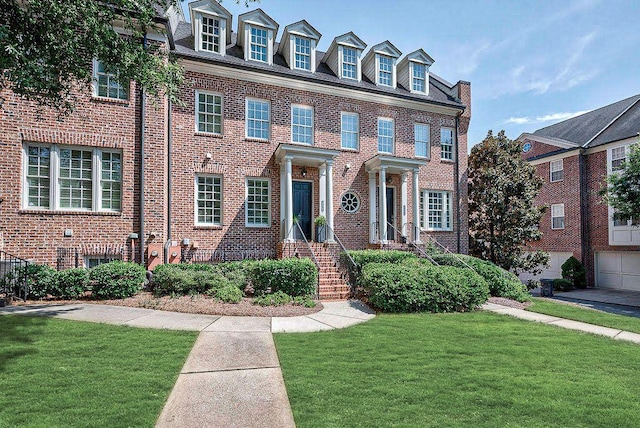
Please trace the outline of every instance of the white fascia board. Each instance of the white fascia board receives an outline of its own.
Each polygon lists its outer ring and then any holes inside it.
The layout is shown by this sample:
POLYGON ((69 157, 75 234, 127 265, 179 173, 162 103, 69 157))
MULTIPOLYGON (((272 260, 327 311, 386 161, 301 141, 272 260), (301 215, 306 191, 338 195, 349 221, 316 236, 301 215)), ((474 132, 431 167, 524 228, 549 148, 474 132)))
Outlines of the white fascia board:
POLYGON ((545 137, 539 136, 529 133, 522 133, 517 140, 519 141, 523 141, 526 139, 544 144, 551 145, 562 148, 576 148, 581 146, 577 143, 566 140, 555 138, 545 137))

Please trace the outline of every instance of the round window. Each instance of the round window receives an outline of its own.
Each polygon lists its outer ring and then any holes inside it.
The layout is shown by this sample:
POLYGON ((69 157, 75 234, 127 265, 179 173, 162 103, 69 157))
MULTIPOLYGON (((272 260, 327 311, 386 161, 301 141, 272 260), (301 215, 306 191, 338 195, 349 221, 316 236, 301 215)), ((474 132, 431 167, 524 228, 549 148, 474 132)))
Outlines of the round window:
POLYGON ((341 203, 342 208, 345 212, 350 213, 354 213, 359 210, 360 203, 359 199, 356 193, 349 191, 342 196, 341 203))

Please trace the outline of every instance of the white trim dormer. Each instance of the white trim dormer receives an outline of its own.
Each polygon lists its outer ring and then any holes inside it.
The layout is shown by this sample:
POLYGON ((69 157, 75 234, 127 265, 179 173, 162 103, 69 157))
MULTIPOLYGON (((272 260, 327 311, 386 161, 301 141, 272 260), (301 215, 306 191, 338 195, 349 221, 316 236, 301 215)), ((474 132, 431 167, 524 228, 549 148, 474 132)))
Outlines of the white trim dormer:
POLYGON ((273 65, 274 47, 274 41, 278 31, 279 25, 261 9, 257 9, 243 14, 238 17, 238 34, 237 45, 243 47, 244 57, 245 61, 252 61, 264 63, 269 65, 273 65))
POLYGON ((358 37, 352 31, 335 38, 332 42, 324 56, 323 60, 340 79, 362 81, 362 54, 367 45, 358 37))
POLYGON ((397 86, 397 61, 401 53, 391 42, 386 41, 372 47, 364 57, 362 61, 364 74, 374 83, 378 86, 385 87, 389 87, 395 89, 397 86))
POLYGON ((192 32, 194 36, 194 50, 198 52, 207 52, 219 54, 224 56, 226 53, 226 45, 231 44, 231 27, 232 17, 231 13, 214 0, 201 0, 189 4, 189 9, 192 26, 192 32))
POLYGON ((285 59, 290 69, 307 71, 314 73, 316 69, 316 48, 322 35, 312 26, 306 20, 302 20, 285 27, 280 43, 278 51, 285 59))
POLYGON ((398 74, 398 81, 404 88, 413 93, 425 95, 429 95, 429 67, 435 62, 423 49, 419 49, 406 55, 398 64, 397 70, 398 74))

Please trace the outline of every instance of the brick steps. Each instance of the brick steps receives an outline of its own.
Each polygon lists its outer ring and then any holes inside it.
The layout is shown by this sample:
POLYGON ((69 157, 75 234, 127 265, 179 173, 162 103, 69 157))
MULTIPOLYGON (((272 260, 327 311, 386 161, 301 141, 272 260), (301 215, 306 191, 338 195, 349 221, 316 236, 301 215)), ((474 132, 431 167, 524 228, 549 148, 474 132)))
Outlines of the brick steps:
POLYGON ((320 300, 344 300, 350 296, 350 288, 346 283, 340 272, 337 268, 333 257, 324 244, 312 243, 310 245, 319 266, 319 296, 320 300))

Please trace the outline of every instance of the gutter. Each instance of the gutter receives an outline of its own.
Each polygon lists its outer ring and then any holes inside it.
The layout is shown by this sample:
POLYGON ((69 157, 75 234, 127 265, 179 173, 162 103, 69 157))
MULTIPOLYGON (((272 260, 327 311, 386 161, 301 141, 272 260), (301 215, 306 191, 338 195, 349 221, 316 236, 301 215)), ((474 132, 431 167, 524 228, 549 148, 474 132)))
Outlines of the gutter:
POLYGON ((164 248, 164 262, 166 265, 169 261, 169 248, 171 244, 172 228, 172 174, 172 163, 171 159, 172 145, 172 136, 171 132, 172 126, 172 103, 170 99, 168 101, 167 130, 167 236, 164 248))
POLYGON ((589 224, 587 214, 589 211, 588 189, 587 185, 588 181, 586 175, 587 171, 586 164, 586 149, 582 148, 579 153, 579 183, 580 205, 580 220, 581 263, 585 266, 589 266, 587 254, 589 249, 590 236, 589 229, 589 224))
POLYGON ((458 143, 458 135, 459 119, 461 112, 455 118, 455 130, 456 152, 456 157, 454 165, 454 176, 455 178, 454 185, 456 197, 455 212, 456 217, 458 220, 458 226, 456 229, 456 238, 457 252, 459 255, 461 248, 461 225, 460 208, 460 204, 459 165, 459 156, 460 158, 458 143))
MULTIPOLYGON (((145 237, 145 230, 144 226, 145 222, 145 200, 144 195, 145 185, 144 183, 145 159, 145 97, 146 97, 143 85, 141 88, 141 100, 140 107, 141 105, 140 134, 140 167, 139 192, 140 194, 139 199, 140 221, 140 261, 141 265, 145 266, 145 262, 144 258, 146 238, 145 237)), ((147 36, 145 32, 143 43, 143 47, 147 49, 147 36)))

